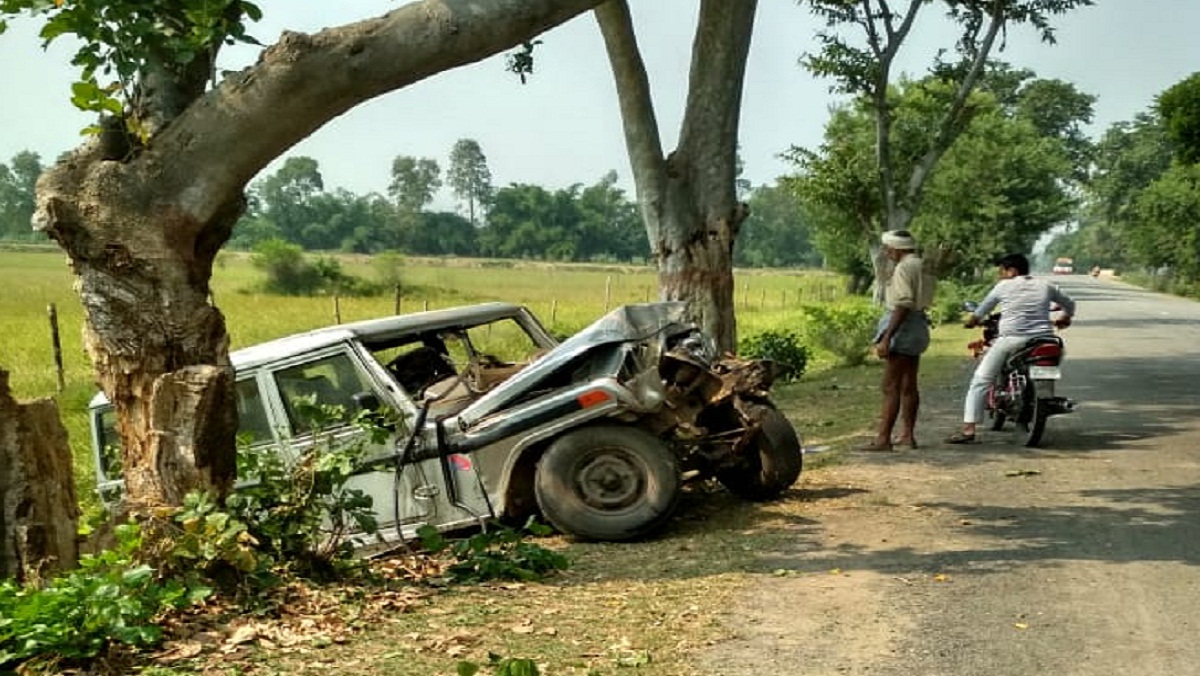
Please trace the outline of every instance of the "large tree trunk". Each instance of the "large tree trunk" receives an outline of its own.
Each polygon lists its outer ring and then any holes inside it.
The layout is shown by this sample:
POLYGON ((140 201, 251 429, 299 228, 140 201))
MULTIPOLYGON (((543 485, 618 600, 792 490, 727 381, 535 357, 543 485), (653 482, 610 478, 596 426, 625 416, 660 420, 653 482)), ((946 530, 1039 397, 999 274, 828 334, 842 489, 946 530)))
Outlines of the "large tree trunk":
POLYGON ((75 566, 79 549, 76 536, 78 515, 71 456, 66 432, 60 421, 56 404, 50 398, 20 404, 11 397, 7 372, 0 368, 0 579, 15 578, 21 581, 36 580, 50 573, 75 566))
POLYGON ((83 145, 39 180, 36 223, 66 250, 78 279, 87 322, 86 343, 102 387, 115 406, 122 442, 127 495, 134 507, 176 503, 190 490, 226 491, 234 475, 235 410, 225 322, 208 298, 213 260, 243 208, 243 187, 267 164, 328 121, 360 103, 451 68, 479 60, 515 46, 597 5, 598 0, 428 0, 408 4, 380 17, 307 35, 288 32, 249 69, 229 76, 215 90, 200 96, 195 72, 148 70, 137 112, 144 112, 143 128, 155 133, 145 148, 114 149, 98 140, 83 145))
POLYGON ((45 231, 69 254, 85 311, 85 343, 100 384, 118 412, 118 430, 123 440, 123 463, 127 494, 134 508, 178 503, 189 490, 206 490, 220 495, 231 486, 235 471, 233 456, 236 422, 226 328, 221 313, 209 303, 209 282, 215 255, 229 235, 242 206, 240 192, 235 192, 223 209, 213 210, 207 221, 199 221, 182 202, 188 194, 156 179, 162 176, 150 152, 130 163, 105 161, 95 147, 82 150, 44 176, 38 187, 49 220, 45 231))
POLYGON ((725 351, 737 349, 732 256, 738 228, 749 212, 736 198, 736 154, 742 87, 756 7, 756 1, 703 0, 693 47, 688 98, 678 146, 670 156, 664 158, 646 76, 625 0, 610 0, 596 10, 617 85, 626 138, 643 218, 658 267, 661 298, 688 301, 693 315, 725 351))

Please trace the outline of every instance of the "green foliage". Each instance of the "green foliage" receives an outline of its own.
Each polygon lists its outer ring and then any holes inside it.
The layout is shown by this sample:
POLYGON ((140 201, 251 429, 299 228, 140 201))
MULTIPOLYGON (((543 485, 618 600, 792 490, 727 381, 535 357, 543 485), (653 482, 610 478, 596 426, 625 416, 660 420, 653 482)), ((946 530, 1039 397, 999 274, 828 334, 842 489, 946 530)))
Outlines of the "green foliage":
POLYGON ((207 73, 221 45, 242 42, 257 43, 246 31, 245 20, 256 21, 262 17, 259 7, 245 0, 179 0, 169 3, 153 3, 136 0, 72 0, 68 2, 50 2, 46 0, 0 0, 0 16, 25 12, 47 16, 40 34, 47 44, 65 35, 73 36, 81 42, 71 62, 81 68, 80 80, 72 85, 72 103, 83 110, 120 116, 134 101, 138 79, 149 71, 158 70, 174 73, 196 72, 207 73), (116 78, 110 82, 100 82, 99 75, 116 78), (197 61, 204 67, 194 68, 197 61))
POLYGON ((776 186, 763 186, 753 189, 749 196, 749 215, 740 227, 734 250, 734 264, 738 266, 761 267, 783 267, 788 266, 821 267, 822 257, 811 240, 810 219, 797 196, 784 185, 776 186))
POLYGON ((779 369, 777 379, 783 382, 793 382, 800 379, 807 367, 809 356, 808 349, 800 343, 799 335, 793 330, 768 330, 739 340, 738 354, 743 357, 771 360, 777 364, 779 369))
MULTIPOLYGON (((969 98, 971 117, 924 186, 920 210, 910 224, 923 246, 949 250, 953 264, 939 271, 941 276, 970 279, 986 262, 1001 252, 1030 250, 1038 237, 1069 218, 1075 205, 1068 185, 1083 169, 1072 157, 1086 158, 1085 148, 1074 146, 1077 118, 1088 112, 1088 96, 1073 96, 1071 105, 1059 110, 1042 103, 1042 80, 1031 80, 1013 92, 978 91, 969 98)), ((834 268, 857 277, 870 269, 869 248, 876 244, 884 206, 879 194, 875 155, 874 112, 859 104, 834 111, 819 152, 795 148, 790 155, 799 172, 787 184, 802 199, 811 215, 815 241, 834 268)), ((900 84, 890 92, 892 124, 890 147, 892 167, 899 176, 906 176, 919 165, 945 106, 944 101, 953 95, 953 83, 932 78, 900 84)), ((1000 71, 1006 87, 1018 87, 1016 74, 1000 71)), ((1048 89, 1059 93, 1065 88, 1056 85, 1048 89)))
POLYGON ((1200 72, 1196 72, 1163 92, 1157 98, 1157 109, 1165 123, 1167 136, 1174 145, 1176 158, 1181 164, 1200 164, 1200 72))
POLYGON ((434 554, 449 554, 454 560, 447 571, 453 581, 461 583, 479 583, 491 580, 508 580, 531 581, 541 580, 551 573, 568 567, 568 560, 561 554, 527 541, 527 535, 544 536, 551 534, 553 530, 530 519, 522 529, 500 527, 460 540, 449 540, 431 526, 424 526, 417 530, 423 546, 434 554))
POLYGON ((936 296, 933 305, 929 311, 930 319, 934 325, 958 322, 964 315, 963 304, 967 301, 980 302, 992 286, 987 283, 964 283, 953 280, 944 280, 939 282, 936 296))
POLYGON ((193 492, 185 496, 184 503, 173 517, 171 527, 163 531, 164 554, 157 557, 164 575, 181 579, 198 577, 215 581, 229 588, 237 587, 247 580, 252 588, 264 588, 275 581, 270 572, 273 559, 257 549, 259 542, 251 533, 248 524, 222 508, 207 493, 193 492))
POLYGON ((124 525, 116 528, 117 545, 114 549, 82 557, 78 568, 39 587, 21 587, 11 581, 0 581, 0 669, 27 660, 71 660, 93 657, 112 642, 139 647, 153 646, 161 639, 162 631, 153 621, 164 609, 184 607, 205 598, 211 590, 199 585, 188 586, 172 579, 160 580, 151 567, 139 562, 137 554, 143 545, 138 526, 124 525))
POLYGON ((452 146, 446 180, 454 195, 467 204, 468 218, 473 225, 480 226, 482 220, 480 216, 490 202, 493 190, 487 160, 478 142, 473 139, 460 139, 452 146))
MULTIPOLYGON (((337 442, 328 434, 319 434, 314 443, 295 454, 295 460, 288 460, 274 447, 246 448, 238 452, 238 474, 242 483, 226 500, 226 507, 232 519, 221 523, 221 540, 252 544, 276 564, 295 567, 300 574, 323 573, 339 560, 349 558, 354 546, 346 537, 355 531, 374 536, 377 530, 371 498, 358 489, 348 489, 346 485, 365 455, 367 443, 379 443, 388 433, 364 412, 355 423, 363 434, 356 443, 337 442), (245 524, 244 535, 232 531, 234 524, 245 524)), ((298 413, 310 421, 314 429, 328 428, 334 421, 345 419, 340 407, 310 405, 298 407, 298 413)), ((234 548, 232 564, 237 567, 249 562, 234 548)))
POLYGON ((13 156, 9 165, 0 163, 0 238, 22 240, 42 240, 46 239, 44 234, 34 232, 31 223, 35 208, 35 186, 37 179, 43 170, 39 155, 29 151, 22 151, 13 156))
POLYGON ((429 158, 416 158, 402 155, 394 158, 392 166, 392 180, 388 188, 388 193, 402 212, 415 214, 420 211, 430 202, 442 184, 440 176, 441 171, 437 161, 429 158))
POLYGON ((373 294, 377 288, 342 271, 341 264, 333 257, 323 256, 310 261, 305 255, 301 247, 277 238, 262 241, 255 247, 252 259, 253 265, 266 273, 265 291, 282 295, 315 295, 319 293, 341 293, 349 295, 373 294))
POLYGON ((1196 225, 1200 220, 1200 164, 1186 165, 1176 164, 1138 195, 1132 206, 1130 217, 1132 227, 1128 229, 1125 240, 1142 261, 1152 268, 1169 268, 1172 277, 1183 282, 1200 282, 1200 233, 1196 225))
POLYGON ((841 364, 851 366, 860 365, 866 360, 880 313, 880 309, 862 299, 848 299, 839 303, 805 306, 804 313, 806 318, 805 335, 809 342, 834 355, 841 364))

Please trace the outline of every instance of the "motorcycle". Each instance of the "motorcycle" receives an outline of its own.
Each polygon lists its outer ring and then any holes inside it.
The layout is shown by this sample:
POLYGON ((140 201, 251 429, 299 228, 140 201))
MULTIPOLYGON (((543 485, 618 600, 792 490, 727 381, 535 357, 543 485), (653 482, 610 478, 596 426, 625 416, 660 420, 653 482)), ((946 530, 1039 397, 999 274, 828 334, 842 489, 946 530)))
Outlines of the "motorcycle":
MULTIPOLYGON (((1048 417, 1074 412, 1077 402, 1055 394, 1056 383, 1061 379, 1061 363, 1065 353, 1064 342, 1059 336, 1040 336, 1031 338, 1018 350, 1006 359, 996 380, 988 386, 985 401, 985 410, 991 419, 990 428, 994 431, 1001 431, 1007 421, 1012 420, 1021 434, 1022 446, 1036 447, 1043 437, 1048 417)), ((1000 313, 993 313, 979 323, 982 328, 982 338, 967 344, 977 362, 991 346, 999 334, 1000 313)), ((966 302, 963 309, 973 313, 978 306, 972 302, 966 302)))

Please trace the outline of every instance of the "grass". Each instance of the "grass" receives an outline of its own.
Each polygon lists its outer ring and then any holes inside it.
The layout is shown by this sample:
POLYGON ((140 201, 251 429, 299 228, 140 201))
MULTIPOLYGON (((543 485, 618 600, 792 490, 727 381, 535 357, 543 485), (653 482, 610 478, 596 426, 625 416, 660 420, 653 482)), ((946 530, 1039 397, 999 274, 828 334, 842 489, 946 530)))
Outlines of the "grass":
MULTIPOLYGON (((544 583, 448 588, 368 622, 361 619, 361 599, 350 593, 337 612, 358 629, 347 642, 316 640, 271 650, 256 642, 205 651, 199 659, 165 662, 144 673, 169 674, 453 674, 460 659, 484 664, 489 654, 536 659, 543 674, 610 675, 635 671, 644 676, 692 676, 701 674, 691 657, 701 648, 727 636, 718 618, 746 587, 775 575, 763 558, 793 546, 798 534, 813 526, 813 508, 836 482, 826 476, 851 457, 844 451, 871 431, 878 411, 880 367, 876 360, 855 368, 834 367, 830 357, 818 355, 801 381, 776 387, 774 397, 810 448, 823 450, 807 456, 802 481, 779 500, 763 504, 746 504, 710 483, 690 486, 677 516, 665 533, 649 541, 627 544, 578 543, 555 537, 540 542, 565 553, 572 562, 570 569, 544 583)), ((12 370, 14 390, 20 397, 53 396, 56 388, 45 305, 57 304, 63 339, 67 387, 60 400, 76 457, 80 496, 89 496, 91 465, 84 408, 93 391, 90 369, 80 344, 81 313, 61 254, 0 253, 0 284, 22 291, 0 297, 5 339, 0 345, 0 367, 12 370)), ((532 263, 445 261, 409 261, 404 270, 402 311, 502 298, 526 303, 556 330, 570 332, 597 318, 608 304, 643 301, 655 275, 643 268, 580 266, 565 268, 532 263)), ((213 281, 214 295, 226 316, 234 347, 333 322, 332 298, 280 298, 251 291, 259 278, 243 256, 223 254, 213 281)), ((776 271, 737 273, 739 331, 744 335, 777 327, 802 328, 799 304, 835 298, 838 278, 822 274, 776 271)), ((934 344, 922 363, 923 388, 946 388, 960 382, 966 332, 951 328, 934 330, 934 344)), ((395 299, 390 296, 340 299, 339 309, 343 322, 393 312, 395 299)), ((348 258, 344 269, 361 276, 370 275, 370 261, 348 258)))

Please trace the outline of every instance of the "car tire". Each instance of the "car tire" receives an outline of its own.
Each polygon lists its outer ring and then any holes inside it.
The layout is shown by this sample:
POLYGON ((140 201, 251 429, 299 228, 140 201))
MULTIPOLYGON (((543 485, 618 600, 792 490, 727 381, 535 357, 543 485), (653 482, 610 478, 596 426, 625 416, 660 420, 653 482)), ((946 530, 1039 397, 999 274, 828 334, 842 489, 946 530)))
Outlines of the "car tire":
POLYGON ((760 405, 761 425, 745 452, 746 456, 744 464, 718 471, 717 478, 730 492, 745 500, 764 501, 776 498, 795 483, 802 471, 803 455, 801 442, 792 425, 784 415, 772 406, 760 405))
POLYGON ((535 497, 543 516, 558 530, 574 538, 603 541, 626 541, 646 536, 661 528, 673 513, 679 494, 680 477, 676 456, 659 439, 637 428, 618 426, 592 426, 571 431, 554 441, 539 460, 535 477, 535 497))

